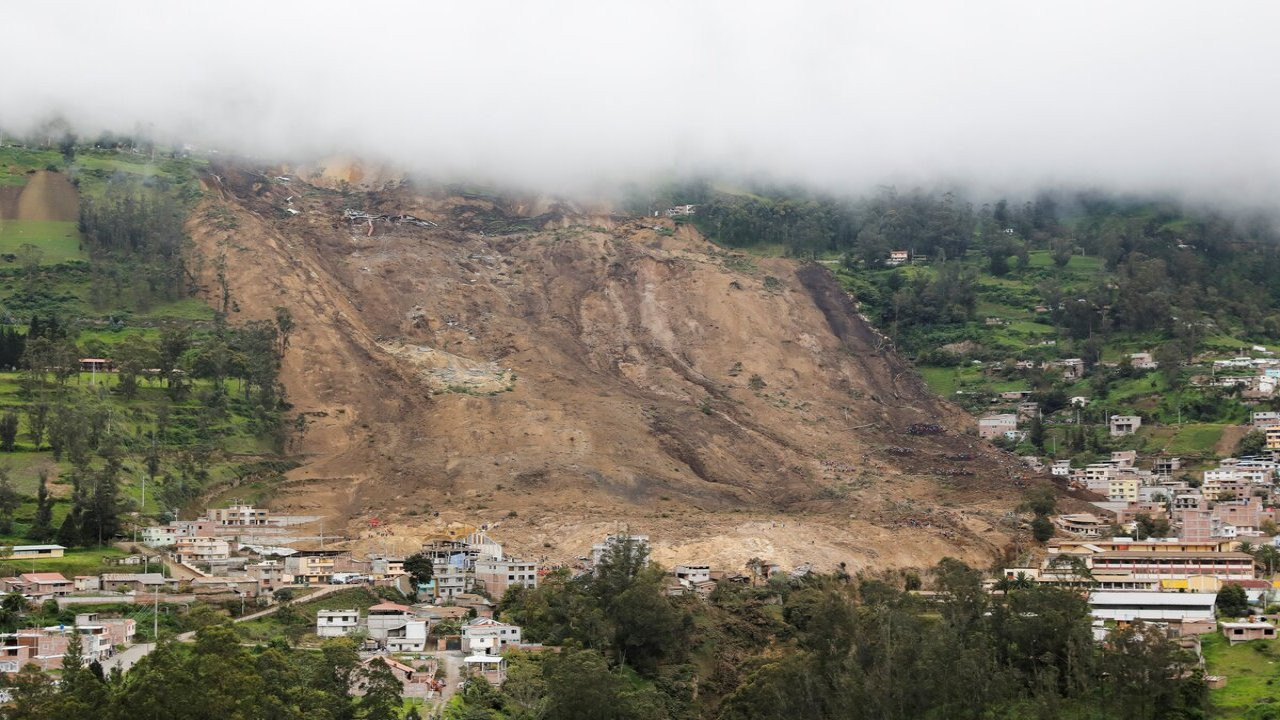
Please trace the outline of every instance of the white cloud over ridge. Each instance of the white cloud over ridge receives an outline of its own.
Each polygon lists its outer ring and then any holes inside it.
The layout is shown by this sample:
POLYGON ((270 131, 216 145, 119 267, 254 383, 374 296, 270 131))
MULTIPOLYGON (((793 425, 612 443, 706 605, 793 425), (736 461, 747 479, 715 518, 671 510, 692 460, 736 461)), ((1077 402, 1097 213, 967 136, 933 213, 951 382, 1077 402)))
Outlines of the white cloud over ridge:
POLYGON ((767 176, 843 191, 881 183, 971 183, 1003 189, 1056 183, 1266 201, 1280 186, 1280 45, 1272 37, 1280 22, 1280 4, 1269 2, 577 2, 157 2, 54 2, 7 4, 0 19, 8 28, 0 45, 0 126, 20 130, 60 113, 85 133, 143 127, 163 136, 284 160, 348 151, 443 177, 500 180, 551 191, 581 188, 677 172, 767 176))

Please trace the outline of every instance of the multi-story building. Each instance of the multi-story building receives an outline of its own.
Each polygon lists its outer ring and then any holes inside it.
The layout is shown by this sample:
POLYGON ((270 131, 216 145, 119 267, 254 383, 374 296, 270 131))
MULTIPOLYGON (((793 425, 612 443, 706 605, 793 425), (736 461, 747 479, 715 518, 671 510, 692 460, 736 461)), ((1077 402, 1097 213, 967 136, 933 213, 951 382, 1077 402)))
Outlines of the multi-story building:
POLYGON ((482 558, 476 561, 474 569, 474 579, 477 585, 494 598, 499 599, 504 596, 508 588, 514 585, 530 588, 536 588, 538 579, 536 563, 513 558, 499 559, 482 558))
POLYGON ((226 526, 263 526, 269 524, 269 518, 270 514, 268 510, 241 504, 237 504, 224 508, 209 508, 206 514, 207 518, 215 523, 226 526))
POLYGON ((1017 415, 1005 413, 990 415, 979 418, 978 423, 978 437, 989 440, 1004 436, 1008 432, 1015 432, 1017 428, 1017 415))
POLYGON ((1130 474, 1114 476, 1108 484, 1107 497, 1114 502, 1137 502, 1139 498, 1138 488, 1140 484, 1137 477, 1130 474))
POLYGON ((1208 541, 1213 537, 1211 517, 1211 510, 1195 507, 1197 508, 1189 508, 1178 511, 1181 521, 1180 538, 1187 541, 1208 541))
POLYGON ((519 645, 521 641, 521 627, 505 623, 489 618, 477 618, 470 621, 462 627, 462 651, 477 654, 497 654, 508 645, 519 645))
POLYGON ((360 617, 358 609, 344 609, 340 610, 321 610, 317 612, 316 627, 316 636, 321 637, 338 637, 353 634, 359 629, 360 617))
POLYGON ((298 552, 285 558, 284 570, 286 574, 292 575, 295 583, 308 584, 328 584, 334 575, 337 556, 346 551, 332 550, 307 550, 298 552))
POLYGON ((1140 416, 1126 415, 1112 415, 1109 419, 1109 430, 1112 437, 1124 436, 1135 433, 1142 426, 1142 420, 1140 416))
POLYGON ((201 536, 179 537, 175 544, 175 555, 180 563, 206 563, 215 561, 226 560, 230 557, 230 546, 227 541, 219 538, 201 536))
POLYGON ((1136 578, 1157 580, 1172 579, 1184 579, 1192 576, 1205 575, 1212 576, 1224 581, 1255 579, 1254 558, 1243 552, 1166 552, 1162 553, 1123 551, 1108 551, 1085 556, 1088 567, 1103 570, 1122 570, 1131 572, 1136 578))
POLYGON ((143 528, 141 537, 143 544, 152 547, 169 547, 175 545, 178 537, 175 528, 169 525, 151 526, 143 528))
POLYGON ((386 641, 389 632, 394 629, 403 627, 407 623, 414 618, 414 611, 412 607, 389 602, 385 602, 370 607, 367 612, 366 624, 370 638, 380 641, 386 641))
POLYGON ((1265 449, 1273 451, 1280 450, 1280 425, 1265 428, 1265 449))

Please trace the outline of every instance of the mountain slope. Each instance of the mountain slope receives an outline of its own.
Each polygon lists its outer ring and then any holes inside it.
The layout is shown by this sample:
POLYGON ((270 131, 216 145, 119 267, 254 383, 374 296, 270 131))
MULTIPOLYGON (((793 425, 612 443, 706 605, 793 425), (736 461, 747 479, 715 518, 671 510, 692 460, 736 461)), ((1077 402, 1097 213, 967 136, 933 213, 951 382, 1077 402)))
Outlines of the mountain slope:
POLYGON ((278 306, 288 307, 296 324, 282 375, 290 400, 307 423, 293 445, 305 461, 277 496, 281 508, 331 514, 369 546, 405 542, 433 522, 502 522, 504 541, 529 555, 563 559, 579 555, 601 533, 623 524, 654 537, 658 559, 739 563, 755 554, 788 562, 924 565, 945 554, 987 559, 1008 539, 992 523, 1017 501, 1016 470, 965 433, 964 414, 936 399, 859 315, 823 268, 725 253, 686 227, 650 218, 635 220, 579 215, 565 207, 394 189, 357 194, 220 167, 189 227, 206 259, 203 278, 211 298, 219 302, 218 268, 224 265, 234 309, 245 318, 269 318, 278 306), (411 215, 428 223, 344 220, 348 206, 385 216, 411 215), (941 426, 943 434, 908 434, 919 424, 941 426))

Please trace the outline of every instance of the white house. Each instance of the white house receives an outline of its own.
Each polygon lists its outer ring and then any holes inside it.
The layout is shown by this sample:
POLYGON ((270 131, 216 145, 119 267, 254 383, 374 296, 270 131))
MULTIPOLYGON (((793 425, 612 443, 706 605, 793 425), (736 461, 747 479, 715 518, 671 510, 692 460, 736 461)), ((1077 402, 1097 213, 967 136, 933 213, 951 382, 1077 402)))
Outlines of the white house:
POLYGON ((388 630, 385 641, 387 651, 392 653, 401 652, 422 652, 426 650, 427 634, 427 620, 409 620, 402 625, 388 630))
POLYGON ((489 618, 475 618, 462 627, 462 651, 477 654, 496 654, 508 645, 521 643, 521 627, 505 623, 489 618))
POLYGON ((320 637, 335 637, 353 634, 358 628, 360 619, 358 610, 354 609, 344 610, 322 610, 317 612, 316 629, 316 635, 320 637))

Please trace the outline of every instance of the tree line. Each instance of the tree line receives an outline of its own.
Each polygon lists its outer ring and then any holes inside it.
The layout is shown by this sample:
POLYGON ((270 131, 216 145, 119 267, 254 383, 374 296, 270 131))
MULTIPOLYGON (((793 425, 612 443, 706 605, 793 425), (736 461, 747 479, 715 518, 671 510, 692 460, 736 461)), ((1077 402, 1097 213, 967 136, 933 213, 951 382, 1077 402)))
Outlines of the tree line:
POLYGON ((987 593, 980 572, 946 558, 932 572, 938 594, 925 596, 906 591, 903 584, 841 573, 793 579, 777 576, 762 585, 720 584, 707 601, 663 594, 656 569, 645 563, 643 546, 613 548, 596 574, 575 579, 560 574, 536 589, 512 588, 501 604, 506 618, 523 626, 526 639, 562 645, 562 652, 511 656, 508 681, 498 690, 473 680, 444 714, 451 720, 518 718, 653 720, 665 718, 840 718, 895 719, 1082 718, 1140 720, 1204 718, 1208 691, 1196 661, 1158 628, 1139 626, 1113 631, 1103 643, 1094 641, 1088 604, 1080 593, 1040 586, 1009 586, 1002 595, 987 593))

